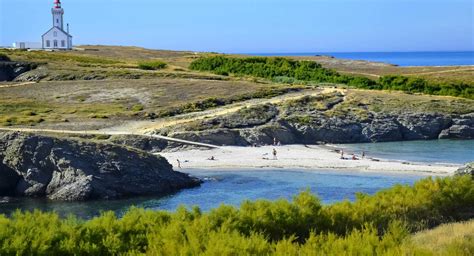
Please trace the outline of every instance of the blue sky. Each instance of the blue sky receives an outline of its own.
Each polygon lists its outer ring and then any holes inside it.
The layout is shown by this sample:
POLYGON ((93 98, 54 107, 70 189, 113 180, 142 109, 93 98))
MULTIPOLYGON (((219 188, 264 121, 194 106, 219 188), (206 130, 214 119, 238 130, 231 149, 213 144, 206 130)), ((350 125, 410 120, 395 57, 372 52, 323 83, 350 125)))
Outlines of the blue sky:
MULTIPOLYGON (((425 51, 448 50, 474 50, 474 33, 473 0, 126 0, 62 0, 65 11, 65 21, 69 23, 75 44, 133 45, 157 49, 165 49, 248 53, 376 51, 425 51)), ((0 0, 0 45, 10 45, 15 41, 40 41, 40 36, 51 27, 50 9, 54 0, 0 0)))

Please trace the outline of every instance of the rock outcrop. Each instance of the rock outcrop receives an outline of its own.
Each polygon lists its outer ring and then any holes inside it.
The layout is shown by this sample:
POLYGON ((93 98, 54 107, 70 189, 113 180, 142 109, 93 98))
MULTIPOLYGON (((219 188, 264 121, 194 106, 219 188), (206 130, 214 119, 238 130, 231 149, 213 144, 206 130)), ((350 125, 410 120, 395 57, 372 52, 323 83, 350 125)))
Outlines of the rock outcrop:
POLYGON ((36 68, 35 64, 28 63, 24 63, 5 61, 0 61, 0 82, 3 81, 12 81, 19 76, 24 73, 36 68))
POLYGON ((472 162, 465 165, 465 166, 460 168, 456 171, 456 175, 470 175, 474 177, 474 162, 472 162))
POLYGON ((234 145, 245 146, 257 144, 273 144, 274 138, 285 144, 347 143, 378 142, 412 140, 453 139, 474 139, 474 113, 462 115, 430 111, 424 112, 410 112, 397 109, 390 111, 372 111, 365 105, 359 102, 344 103, 342 94, 329 94, 314 98, 308 97, 278 105, 259 105, 244 109, 231 114, 194 122, 189 124, 157 131, 172 137, 218 145, 234 145), (345 103, 347 106, 337 106, 345 103))
POLYGON ((200 181, 182 173, 173 171, 172 167, 164 158, 141 151, 112 144, 104 144, 87 141, 58 138, 36 135, 8 132, 10 133, 0 133, 0 196, 17 196, 46 197, 52 200, 71 201, 97 199, 113 199, 132 196, 165 194, 172 193, 180 189, 192 187, 199 185, 200 181))

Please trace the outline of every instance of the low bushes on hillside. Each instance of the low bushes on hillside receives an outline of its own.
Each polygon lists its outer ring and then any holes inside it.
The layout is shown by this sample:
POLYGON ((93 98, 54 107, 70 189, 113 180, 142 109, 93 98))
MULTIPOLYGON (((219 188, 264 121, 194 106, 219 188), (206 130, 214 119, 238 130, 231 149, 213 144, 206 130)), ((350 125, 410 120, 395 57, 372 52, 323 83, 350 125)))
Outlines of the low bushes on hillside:
POLYGON ((0 61, 10 61, 10 59, 7 55, 0 53, 0 61))
MULTIPOLYGON (((146 253, 150 255, 264 255, 272 254, 287 255, 312 255, 316 253, 324 255, 378 255, 382 254, 397 255, 421 253, 428 256, 434 252, 407 242, 409 233, 446 222, 457 221, 472 218, 474 214, 474 180, 469 176, 461 176, 435 179, 430 178, 419 181, 413 186, 398 185, 392 188, 381 191, 372 196, 359 194, 355 202, 345 201, 330 205, 322 205, 319 199, 308 192, 301 193, 291 202, 286 200, 245 202, 238 208, 230 206, 222 206, 207 213, 202 213, 197 207, 191 210, 181 207, 174 213, 159 211, 149 211, 141 209, 132 209, 120 219, 110 212, 88 221, 83 221, 72 218, 61 219, 54 213, 15 213, 10 217, 0 216, 0 255, 34 255, 38 254, 59 255, 98 255, 137 254, 146 253)), ((456 244, 449 250, 470 255, 469 247, 464 249, 465 244, 456 244)))
POLYGON ((145 61, 147 62, 142 62, 138 63, 138 68, 145 70, 156 70, 163 69, 167 67, 167 64, 161 61, 145 61))
POLYGON ((402 76, 385 76, 376 81, 365 77, 358 76, 344 75, 330 69, 324 68, 318 63, 311 61, 298 61, 285 58, 252 57, 248 58, 233 58, 222 56, 213 56, 198 59, 191 63, 190 69, 202 71, 209 71, 219 74, 233 74, 241 76, 251 76, 264 78, 283 83, 306 83, 310 82, 323 83, 338 83, 345 84, 352 87, 364 89, 393 90, 399 90, 409 92, 463 97, 467 98, 474 99, 474 85, 461 83, 457 84, 453 83, 433 83, 421 78, 408 77, 402 76))

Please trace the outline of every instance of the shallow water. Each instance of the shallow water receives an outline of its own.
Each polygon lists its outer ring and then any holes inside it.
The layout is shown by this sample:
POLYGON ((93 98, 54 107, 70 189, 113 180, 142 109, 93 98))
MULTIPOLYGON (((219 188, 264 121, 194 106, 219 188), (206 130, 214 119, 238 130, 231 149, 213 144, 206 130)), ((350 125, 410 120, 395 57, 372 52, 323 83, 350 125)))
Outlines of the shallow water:
POLYGON ((340 171, 309 171, 261 170, 247 171, 230 171, 220 172, 214 171, 192 170, 192 175, 197 176, 206 180, 202 186, 197 188, 184 190, 176 194, 162 198, 158 197, 137 198, 124 200, 106 201, 62 203, 55 203, 42 200, 23 199, 8 203, 0 203, 0 213, 11 214, 15 209, 30 210, 38 209, 45 211, 54 211, 63 216, 71 214, 87 219, 98 215, 102 211, 115 211, 119 216, 132 206, 136 206, 156 210, 174 210, 179 206, 184 204, 189 207, 196 205, 205 211, 217 207, 221 204, 239 205, 242 201, 247 200, 265 199, 274 200, 281 198, 290 199, 301 191, 309 189, 320 197, 323 203, 330 203, 346 199, 353 200, 356 192, 362 192, 372 194, 384 188, 390 187, 396 184, 411 184, 423 177, 412 175, 394 175, 340 171))
MULTIPOLYGON (((72 214, 82 218, 88 219, 98 215, 103 211, 113 211, 120 215, 127 211, 131 206, 136 206, 156 210, 175 210, 180 204, 189 207, 196 205, 205 211, 217 207, 221 204, 238 205, 245 200, 267 199, 274 200, 281 198, 290 199, 301 191, 309 189, 320 197, 323 203, 327 204, 346 199, 353 200, 357 192, 372 194, 382 189, 390 187, 396 184, 411 184, 424 177, 411 174, 389 174, 354 172, 333 170, 329 171, 321 170, 308 171, 298 170, 279 170, 258 169, 246 171, 216 171, 196 170, 188 171, 193 175, 206 180, 199 188, 188 189, 167 197, 145 197, 121 200, 63 203, 31 199, 14 199, 10 202, 4 202, 0 197, 0 213, 9 214, 18 209, 31 211, 37 209, 45 211, 54 211, 63 216, 72 214)), ((432 141, 418 141, 354 144, 336 145, 344 148, 348 152, 358 152, 365 151, 368 157, 372 157, 419 162, 438 163, 451 163, 456 164, 474 161, 474 140, 436 140, 432 141)))
POLYGON ((348 153, 354 152, 356 154, 360 156, 362 151, 365 151, 367 156, 370 157, 395 160, 401 160, 414 162, 435 163, 443 163, 462 164, 474 161, 474 140, 433 140, 429 141, 413 141, 391 142, 372 143, 350 144, 337 145, 336 147, 345 148, 348 153))

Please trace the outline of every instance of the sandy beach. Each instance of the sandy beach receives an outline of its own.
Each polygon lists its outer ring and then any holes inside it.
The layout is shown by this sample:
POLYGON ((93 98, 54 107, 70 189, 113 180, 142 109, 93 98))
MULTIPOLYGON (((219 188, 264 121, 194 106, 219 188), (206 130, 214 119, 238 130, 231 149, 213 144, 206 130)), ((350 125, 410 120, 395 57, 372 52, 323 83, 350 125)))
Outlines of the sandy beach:
MULTIPOLYGON (((368 156, 364 159, 352 160, 352 156, 351 152, 347 152, 344 159, 340 159, 341 155, 330 148, 326 146, 285 145, 275 147, 271 146, 257 147, 232 147, 228 146, 209 150, 191 150, 174 152, 160 153, 163 156, 179 171, 178 158, 183 169, 190 170, 194 169, 231 170, 243 170, 267 168, 268 169, 281 169, 332 170, 336 171, 340 170, 349 171, 389 173, 400 173, 436 176, 446 176, 451 175, 461 166, 454 164, 432 164, 390 160, 382 159, 373 159, 368 156), (277 150, 277 159, 273 158, 273 149, 277 150), (214 160, 210 159, 214 156, 214 160)), ((356 157, 361 158, 360 154, 356 157)))

